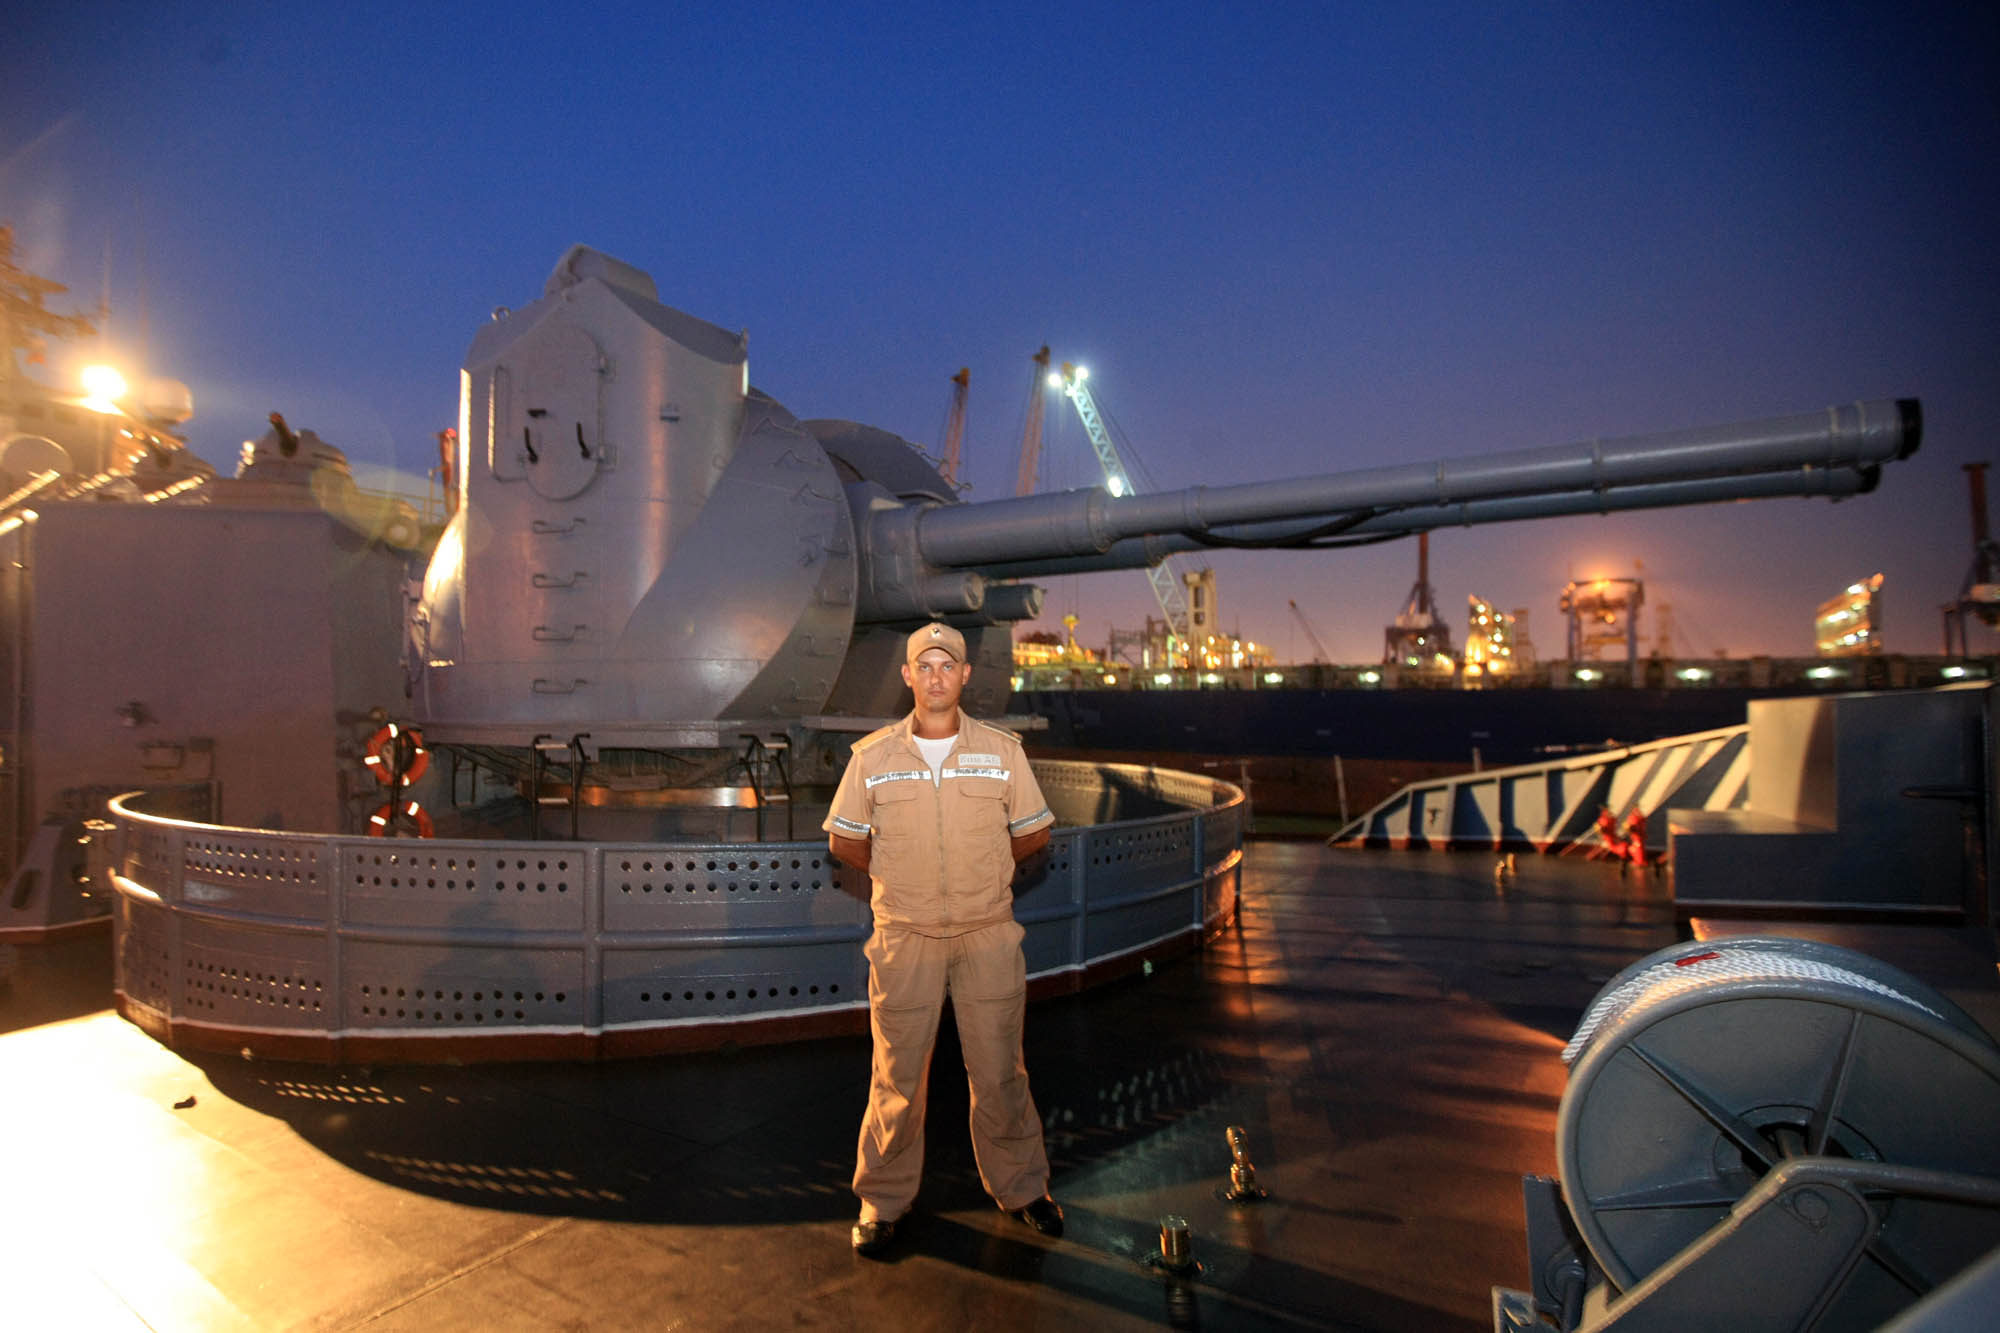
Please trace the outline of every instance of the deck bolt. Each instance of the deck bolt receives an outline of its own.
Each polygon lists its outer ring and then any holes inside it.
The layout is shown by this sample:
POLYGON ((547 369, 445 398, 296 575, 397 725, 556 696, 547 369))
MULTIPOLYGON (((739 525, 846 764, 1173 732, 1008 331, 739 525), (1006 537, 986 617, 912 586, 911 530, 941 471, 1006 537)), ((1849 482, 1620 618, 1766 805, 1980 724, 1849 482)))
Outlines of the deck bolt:
POLYGON ((1175 1215, 1167 1215, 1160 1218, 1159 1266, 1170 1273, 1183 1274, 1193 1271, 1198 1267, 1191 1255, 1188 1224, 1185 1218, 1175 1215))

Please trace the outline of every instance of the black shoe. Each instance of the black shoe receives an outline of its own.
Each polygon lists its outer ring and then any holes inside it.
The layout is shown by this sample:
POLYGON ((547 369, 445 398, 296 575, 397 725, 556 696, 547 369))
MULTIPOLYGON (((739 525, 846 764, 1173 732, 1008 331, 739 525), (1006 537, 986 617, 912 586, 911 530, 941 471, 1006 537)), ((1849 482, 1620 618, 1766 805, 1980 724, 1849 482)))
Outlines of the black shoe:
POLYGON ((864 1257, 878 1257, 888 1249, 894 1237, 895 1223, 890 1220, 864 1220, 856 1223, 852 1229, 851 1242, 855 1252, 864 1257))
POLYGON ((1046 1195, 1019 1209, 1009 1210, 1011 1215, 1044 1236, 1057 1239, 1063 1235, 1064 1228, 1063 1211, 1052 1199, 1046 1195))

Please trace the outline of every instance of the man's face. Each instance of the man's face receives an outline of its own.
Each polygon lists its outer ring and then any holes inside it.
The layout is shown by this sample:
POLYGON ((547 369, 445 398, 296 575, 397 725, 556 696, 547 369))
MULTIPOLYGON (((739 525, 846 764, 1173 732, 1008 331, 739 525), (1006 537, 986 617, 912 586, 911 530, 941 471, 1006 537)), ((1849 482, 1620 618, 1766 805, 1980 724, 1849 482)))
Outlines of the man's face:
POLYGON ((919 706, 930 712, 941 712, 956 708, 962 691, 970 677, 970 665, 957 663, 944 649, 932 648, 924 651, 914 663, 906 663, 902 669, 902 677, 912 690, 919 706))

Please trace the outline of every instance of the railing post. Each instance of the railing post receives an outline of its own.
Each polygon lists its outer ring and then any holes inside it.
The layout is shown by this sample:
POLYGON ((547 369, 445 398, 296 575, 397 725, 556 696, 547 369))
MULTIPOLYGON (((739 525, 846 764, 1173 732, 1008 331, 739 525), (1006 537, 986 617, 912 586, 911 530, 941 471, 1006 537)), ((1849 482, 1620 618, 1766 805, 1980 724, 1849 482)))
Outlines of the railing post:
POLYGON ((1087 894, 1085 869, 1090 848, 1090 829, 1075 830, 1070 839, 1069 894, 1073 909, 1071 940, 1071 961, 1079 970, 1087 965, 1087 920, 1090 907, 1087 894))
POLYGON ((583 907, 584 1025, 587 1031, 602 1032, 605 1023, 603 990, 604 960, 603 847, 592 844, 579 859, 585 897, 583 907))
POLYGON ((337 836, 327 840, 324 870, 327 877, 327 959, 329 995, 326 1005, 331 1031, 337 1036, 347 1031, 349 1026, 348 1003, 350 989, 344 978, 345 893, 350 880, 351 855, 355 843, 349 836, 337 836))
MULTIPOLYGON (((1193 910, 1193 925, 1198 932, 1204 928, 1208 886, 1208 865, 1205 853, 1206 812, 1197 809, 1188 816, 1192 824, 1191 841, 1195 887, 1193 910)), ((1211 787, 1211 800, 1214 794, 1211 787)))

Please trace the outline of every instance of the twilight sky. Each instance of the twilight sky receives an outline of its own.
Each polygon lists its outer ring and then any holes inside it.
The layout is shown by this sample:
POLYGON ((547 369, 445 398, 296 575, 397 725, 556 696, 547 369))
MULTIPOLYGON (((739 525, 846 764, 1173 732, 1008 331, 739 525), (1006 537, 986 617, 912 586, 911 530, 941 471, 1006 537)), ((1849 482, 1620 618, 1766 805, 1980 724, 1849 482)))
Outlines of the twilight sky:
MULTIPOLYGON (((955 370, 969 366, 968 499, 1011 494, 1035 347, 1090 365, 1099 397, 1160 487, 1278 478, 1751 418, 1862 398, 1921 397, 1927 442, 1871 495, 1841 503, 1795 500, 1441 531, 1432 537, 1432 581, 1460 639, 1467 593, 1525 609, 1542 656, 1562 651, 1557 595, 1568 577, 1645 573, 1649 603, 1672 605, 1681 655, 1810 654, 1812 608, 1851 579, 1884 571, 1889 649, 1932 654, 1971 553, 1963 463, 2000 456, 2000 15, 1991 5, 1038 5, 591 5, 560 16, 544 5, 134 6, 75 0, 10 17, 0 76, 0 221, 13 223, 27 265, 69 284, 78 308, 108 292, 115 354, 194 388, 193 446, 226 470, 272 408, 421 491, 435 431, 455 421, 458 363, 492 306, 528 303, 565 247, 583 241, 651 272, 666 303, 750 334, 752 380, 800 416, 853 417, 936 448, 955 370)), ((1341 661, 1373 661, 1416 570, 1414 539, 1346 553, 1218 553, 1222 619, 1290 659, 1311 656, 1285 605, 1296 598, 1341 661)), ((1137 571, 1051 581, 1044 628, 1073 610, 1088 643, 1154 609, 1137 571)), ((1051 398, 1044 486, 1094 483, 1087 443, 1066 402, 1051 398)))

